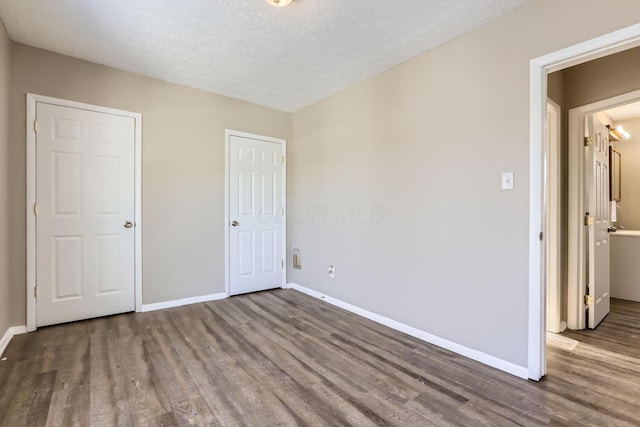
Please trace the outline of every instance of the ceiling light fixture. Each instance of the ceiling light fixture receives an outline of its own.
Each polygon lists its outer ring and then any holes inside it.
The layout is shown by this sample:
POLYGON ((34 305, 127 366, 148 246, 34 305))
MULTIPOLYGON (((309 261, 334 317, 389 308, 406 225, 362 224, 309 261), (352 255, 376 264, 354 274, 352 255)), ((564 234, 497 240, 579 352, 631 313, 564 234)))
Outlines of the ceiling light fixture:
POLYGON ((294 0, 266 0, 266 2, 273 6, 278 7, 283 7, 288 5, 294 0))
POLYGON ((625 139, 630 139, 631 136, 629 132, 625 130, 622 126, 617 126, 616 129, 623 137, 625 139))
POLYGON ((631 136, 630 133, 621 126, 613 127, 609 125, 608 125, 610 137, 616 141, 620 141, 622 139, 630 139, 631 136))

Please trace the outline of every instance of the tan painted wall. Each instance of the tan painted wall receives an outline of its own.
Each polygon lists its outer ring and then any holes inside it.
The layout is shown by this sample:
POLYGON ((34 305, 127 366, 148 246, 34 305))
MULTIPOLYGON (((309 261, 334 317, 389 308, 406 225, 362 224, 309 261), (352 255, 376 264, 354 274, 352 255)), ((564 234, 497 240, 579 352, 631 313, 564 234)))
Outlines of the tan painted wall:
POLYGON ((447 44, 294 114, 293 141, 289 148, 289 190, 299 216, 292 218, 289 230, 290 248, 301 248, 304 270, 289 270, 289 280, 523 367, 527 365, 528 285, 529 111, 529 60, 639 21, 640 3, 635 0, 565 0, 533 0, 523 8, 447 44), (515 171, 515 190, 500 191, 500 174, 504 171, 515 171), (328 264, 336 265, 335 280, 327 277, 328 264), (361 213, 344 219, 344 213, 359 208, 361 213), (304 215, 315 210, 327 215, 304 215), (617 19, 601 19, 614 13, 617 19))
POLYGON ((547 88, 548 93, 548 97, 550 98, 562 107, 564 104, 564 73, 562 69, 561 71, 555 72, 548 75, 547 88))
POLYGON ((12 322, 25 324, 25 96, 27 92, 143 113, 142 203, 143 217, 143 303, 150 303, 208 294, 224 292, 224 176, 225 128, 290 139, 291 115, 244 102, 125 72, 14 43, 12 62, 12 116, 9 176, 11 180, 11 235, 12 322))
POLYGON ((617 225, 623 226, 628 230, 640 230, 640 118, 616 122, 616 125, 620 124, 631 133, 632 137, 628 140, 613 143, 613 146, 617 148, 621 154, 621 199, 618 203, 618 220, 617 225))
POLYGON ((11 43, 3 24, 0 19, 0 339, 9 327, 23 325, 24 321, 11 323, 10 310, 12 301, 9 297, 10 293, 9 271, 11 246, 8 237, 10 228, 9 219, 11 202, 9 198, 10 178, 8 171, 10 162, 9 151, 9 123, 10 99, 9 95, 10 83, 10 63, 11 43))
POLYGON ((564 95, 566 108, 570 109, 629 92, 640 89, 640 47, 638 47, 564 70, 565 91, 564 95))

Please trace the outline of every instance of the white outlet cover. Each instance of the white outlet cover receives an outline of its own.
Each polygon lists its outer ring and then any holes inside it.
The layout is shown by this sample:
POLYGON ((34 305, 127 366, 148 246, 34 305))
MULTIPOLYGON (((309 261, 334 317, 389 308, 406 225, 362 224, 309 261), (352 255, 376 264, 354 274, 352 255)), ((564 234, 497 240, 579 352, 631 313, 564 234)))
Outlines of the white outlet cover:
POLYGON ((505 172, 502 174, 501 187, 504 190, 513 190, 514 186, 514 176, 513 172, 505 172))

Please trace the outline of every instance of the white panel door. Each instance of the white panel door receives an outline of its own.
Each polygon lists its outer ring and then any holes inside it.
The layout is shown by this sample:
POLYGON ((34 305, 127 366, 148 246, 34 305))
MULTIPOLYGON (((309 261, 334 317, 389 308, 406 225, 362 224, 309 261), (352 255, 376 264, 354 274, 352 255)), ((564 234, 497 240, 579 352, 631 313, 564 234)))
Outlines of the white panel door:
POLYGON ((237 136, 231 136, 229 144, 229 206, 230 222, 229 244, 230 294, 234 295, 276 288, 283 286, 283 261, 282 257, 283 221, 283 202, 282 185, 283 173, 282 144, 237 136))
POLYGON ((134 217, 134 159, 135 121, 131 118, 38 102, 36 111, 38 123, 36 139, 36 198, 37 202, 36 243, 37 325, 42 326, 131 311, 135 310, 134 217))
POLYGON ((585 180, 586 202, 589 210, 588 214, 592 219, 592 225, 587 225, 588 229, 588 277, 587 282, 588 294, 593 300, 593 304, 588 307, 589 314, 588 328, 595 329, 609 312, 610 308, 610 243, 608 230, 610 225, 609 178, 609 143, 608 130, 594 115, 588 118, 587 129, 593 145, 587 147, 587 159, 585 170, 585 180))

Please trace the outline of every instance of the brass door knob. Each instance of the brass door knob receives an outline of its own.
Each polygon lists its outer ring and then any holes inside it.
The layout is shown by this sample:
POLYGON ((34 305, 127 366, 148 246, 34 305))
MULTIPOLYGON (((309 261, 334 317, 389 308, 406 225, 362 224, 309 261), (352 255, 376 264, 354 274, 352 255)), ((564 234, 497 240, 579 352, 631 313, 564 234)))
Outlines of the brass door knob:
POLYGON ((130 221, 126 221, 124 225, 125 228, 131 228, 133 227, 133 223, 130 221))

